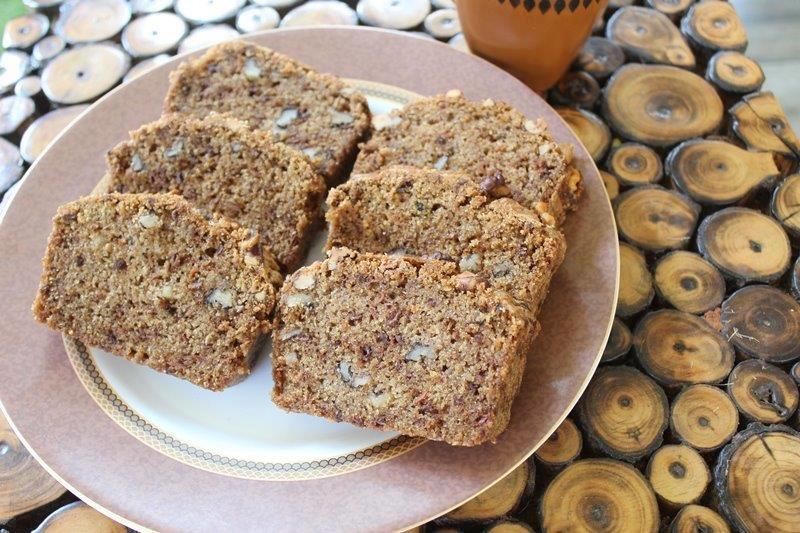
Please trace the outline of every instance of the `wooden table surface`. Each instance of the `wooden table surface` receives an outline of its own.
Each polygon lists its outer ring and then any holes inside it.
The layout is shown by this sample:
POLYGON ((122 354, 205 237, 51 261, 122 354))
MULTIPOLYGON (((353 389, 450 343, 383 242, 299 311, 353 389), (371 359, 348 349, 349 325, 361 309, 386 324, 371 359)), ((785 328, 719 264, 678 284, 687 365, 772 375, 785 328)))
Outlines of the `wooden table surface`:
MULTIPOLYGON (((582 530, 595 531, 800 531, 800 393, 800 263, 796 246, 800 245, 800 144, 792 128, 800 125, 800 0, 611 0, 610 8, 573 69, 547 96, 595 156, 614 206, 620 236, 622 268, 617 318, 600 368, 576 409, 535 456, 472 502, 416 530, 509 532, 582 530), (737 16, 728 6, 735 5, 750 41, 743 55, 724 50, 744 51, 737 16), (679 55, 665 53, 667 41, 679 55), (680 70, 658 63, 681 63, 680 70), (767 81, 758 80, 759 63, 767 81)), ((86 506, 52 480, 24 449, 4 420, 0 420, 0 526, 3 531, 125 531, 122 527, 86 506)), ((53 103, 37 88, 45 65, 60 60, 58 38, 49 37, 54 56, 28 65, 26 82, 10 83, 1 96, 22 111, 0 115, 0 195, 12 186, 47 141, 64 127, 64 103, 53 103), (46 141, 31 142, 33 130, 46 141)), ((130 62, 122 47, 135 56, 147 43, 121 43, 121 27, 111 29, 110 42, 120 51, 119 78, 132 66, 137 73, 146 65, 148 53, 130 62)), ((19 0, 0 0, 0 25, 21 12, 19 0)), ((436 37, 463 49, 463 40, 450 29, 436 37)), ((97 91, 72 104, 88 104, 111 88, 89 83, 97 91)), ((58 9, 44 8, 51 36, 58 9)), ((59 94, 59 81, 43 80, 49 95, 59 94)), ((435 10, 446 8, 449 0, 431 0, 435 10)), ((164 51, 175 54, 180 34, 164 51)), ((222 32, 235 33, 232 16, 222 32)), ((274 19, 285 18, 290 8, 280 8, 274 19)), ((407 29, 424 33, 426 26, 421 23, 407 29)), ((7 60, 22 57, 12 49, 7 60)))

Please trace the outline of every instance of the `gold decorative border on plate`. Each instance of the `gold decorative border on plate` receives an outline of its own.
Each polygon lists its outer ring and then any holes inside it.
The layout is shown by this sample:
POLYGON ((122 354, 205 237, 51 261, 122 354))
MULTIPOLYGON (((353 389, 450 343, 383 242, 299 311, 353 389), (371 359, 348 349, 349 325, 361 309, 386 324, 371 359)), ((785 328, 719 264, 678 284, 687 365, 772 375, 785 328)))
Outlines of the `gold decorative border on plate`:
MULTIPOLYGON (((384 462, 409 451, 424 443, 426 438, 399 436, 376 445, 340 456, 298 463, 268 463, 230 457, 203 450, 185 443, 161 430, 128 406, 117 394, 98 369, 90 352, 82 342, 64 335, 63 340, 68 357, 80 381, 101 409, 113 420, 130 434, 153 449, 173 459, 197 468, 219 474, 248 479, 276 481, 307 480, 328 477, 348 473, 384 462)), ((420 97, 418 94, 398 88, 364 80, 344 80, 367 95, 392 101, 402 105, 420 97)))

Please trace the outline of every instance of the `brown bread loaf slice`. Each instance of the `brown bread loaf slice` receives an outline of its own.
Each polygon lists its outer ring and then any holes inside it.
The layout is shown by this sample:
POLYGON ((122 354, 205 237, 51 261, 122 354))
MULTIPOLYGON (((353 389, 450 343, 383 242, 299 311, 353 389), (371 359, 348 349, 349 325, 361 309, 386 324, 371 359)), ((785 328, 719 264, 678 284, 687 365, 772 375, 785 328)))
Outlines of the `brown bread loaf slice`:
POLYGON ((220 390, 247 376, 259 337, 270 330, 269 316, 275 304, 275 286, 281 282, 276 263, 255 233, 219 217, 208 220, 177 195, 112 194, 84 198, 58 208, 43 264, 44 269, 33 309, 34 318, 50 327, 90 345, 184 379, 211 390, 220 390))
POLYGON ((286 410, 304 412, 369 428, 392 430, 407 434, 468 446, 495 440, 509 423, 511 404, 519 389, 534 325, 529 313, 504 292, 485 286, 472 272, 460 273, 454 263, 365 253, 339 248, 330 251, 328 258, 292 273, 281 290, 276 313, 272 360, 275 385, 272 396, 275 403, 286 410))
POLYGON ((131 139, 120 144, 108 153, 105 185, 107 192, 139 193, 178 192, 205 213, 215 212, 259 233, 285 269, 293 270, 302 259, 314 227, 320 218, 320 206, 325 190, 325 182, 300 153, 280 143, 273 142, 268 134, 251 130, 242 122, 215 114, 202 119, 173 114, 146 125, 131 133, 131 139))
POLYGON ((441 170, 459 170, 472 177, 487 194, 503 196, 509 193, 519 203, 540 213, 549 213, 559 225, 568 211, 576 206, 581 190, 581 175, 571 164, 571 146, 558 144, 548 132, 544 121, 528 119, 509 105, 488 99, 481 102, 472 102, 455 90, 447 94, 421 99, 385 116, 375 117, 375 131, 370 139, 362 144, 353 173, 369 173, 388 166, 404 165, 441 170))
POLYGON ((204 116, 211 112, 225 113, 248 122, 250 126, 271 133, 275 139, 304 152, 329 184, 340 181, 355 157, 357 146, 370 130, 370 115, 366 99, 334 76, 318 73, 288 57, 263 47, 241 41, 234 41, 214 46, 198 59, 185 62, 170 75, 171 84, 164 106, 165 112, 181 112, 204 116))
POLYGON ((369 252, 414 255, 456 262, 461 270, 473 272, 496 288, 504 290, 527 305, 535 313, 547 294, 551 279, 564 258, 566 246, 563 234, 553 226, 543 223, 537 214, 508 197, 491 201, 468 176, 462 173, 389 166, 373 174, 357 176, 329 192, 327 216, 329 224, 328 248, 342 246, 369 252))

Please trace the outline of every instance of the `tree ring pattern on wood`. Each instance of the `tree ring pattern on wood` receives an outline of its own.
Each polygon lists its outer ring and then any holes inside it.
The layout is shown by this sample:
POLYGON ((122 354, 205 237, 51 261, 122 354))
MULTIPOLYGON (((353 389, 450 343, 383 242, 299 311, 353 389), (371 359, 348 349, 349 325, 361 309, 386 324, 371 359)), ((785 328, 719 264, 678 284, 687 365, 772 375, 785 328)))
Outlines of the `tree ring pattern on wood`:
POLYGON ((594 161, 598 161, 602 159, 609 147, 612 140, 611 133, 607 125, 598 116, 591 112, 586 110, 561 107, 555 109, 559 114, 567 123, 575 134, 586 147, 594 161))
POLYGON ((727 390, 737 408, 744 417, 749 420, 767 423, 777 423, 787 421, 796 410, 798 405, 798 390, 797 385, 787 373, 775 366, 760 360, 747 360, 738 364, 730 374, 727 390))
POLYGON ((704 460, 697 451, 685 445, 666 445, 655 451, 649 459, 646 469, 646 474, 658 498, 671 508, 679 508, 685 505, 697 503, 704 495, 711 481, 711 474, 707 465, 704 460))
POLYGON ((666 250, 679 249, 686 247, 694 232, 700 212, 700 207, 685 195, 656 185, 646 185, 640 187, 636 187, 620 195, 614 202, 615 217, 620 235, 629 242, 648 251, 657 252, 666 250))
POLYGON ((633 186, 657 183, 663 177, 663 167, 660 156, 651 148, 638 143, 623 143, 612 149, 607 161, 607 167, 617 178, 623 186, 633 186))
POLYGON ((726 284, 724 278, 713 265, 696 253, 685 251, 674 251, 659 259, 655 267, 654 278, 656 291, 661 298, 678 310, 696 314, 702 314, 720 305, 726 294, 726 284))
POLYGON ((699 384, 687 387, 678 394, 673 401, 670 415, 670 427, 673 434, 679 441, 692 447, 701 452, 711 452, 725 445, 733 436, 737 430, 739 422, 739 414, 737 408, 729 396, 719 388, 709 385, 699 384))
POLYGON ((711 50, 729 50, 744 51, 748 44, 746 31, 743 24, 735 10, 728 2, 717 0, 706 0, 694 4, 680 23, 684 33, 700 47, 711 50))
POLYGON ((645 309, 652 301, 655 291, 653 286, 652 275, 648 269, 645 257, 639 250, 625 243, 620 243, 620 276, 619 291, 616 314, 621 317, 628 317, 636 314, 645 309))
POLYGON ((607 38, 619 44, 627 54, 648 63, 662 63, 692 69, 696 62, 694 55, 678 29, 667 16, 658 11, 649 8, 637 6, 628 6, 620 9, 613 14, 606 26, 606 34, 607 38))
POLYGON ((101 41, 112 38, 118 34, 131 19, 131 7, 125 0, 75 0, 64 3, 61 8, 59 16, 53 28, 55 34, 63 38, 67 43, 71 44, 101 41))
POLYGON ((765 79, 764 73, 758 62, 737 51, 719 51, 713 55, 709 61, 706 73, 708 79, 723 91, 745 94, 758 91, 761 87, 765 79))
POLYGON ((773 215, 793 237, 800 238, 800 174, 794 174, 783 179, 779 185, 774 191, 771 202, 771 210, 773 215))

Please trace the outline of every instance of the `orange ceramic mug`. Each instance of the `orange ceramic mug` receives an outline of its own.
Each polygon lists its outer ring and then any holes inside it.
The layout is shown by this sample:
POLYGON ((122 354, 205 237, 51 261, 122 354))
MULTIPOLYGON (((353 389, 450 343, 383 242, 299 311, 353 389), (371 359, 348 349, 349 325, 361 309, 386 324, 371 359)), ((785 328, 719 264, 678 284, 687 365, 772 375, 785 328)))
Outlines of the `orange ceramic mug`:
POLYGON ((591 32, 595 20, 602 14, 609 0, 457 0, 456 4, 463 33, 472 52, 491 61, 516 76, 537 92, 542 92, 554 85, 567 70, 591 32))

